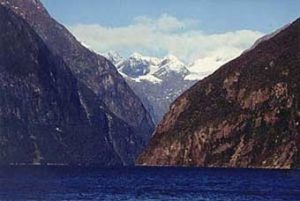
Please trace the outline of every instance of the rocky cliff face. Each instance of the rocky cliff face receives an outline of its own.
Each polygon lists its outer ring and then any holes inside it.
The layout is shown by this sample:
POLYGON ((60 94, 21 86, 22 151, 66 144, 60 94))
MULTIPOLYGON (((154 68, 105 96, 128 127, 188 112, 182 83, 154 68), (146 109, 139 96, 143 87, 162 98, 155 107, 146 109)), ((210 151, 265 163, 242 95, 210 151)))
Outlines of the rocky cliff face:
MULTIPOLYGON (((104 105, 93 92, 77 81, 62 59, 52 54, 43 42, 27 24, 5 7, 0 6, 0 27, 1 31, 0 42, 0 144, 0 164, 80 164, 117 165, 123 164, 121 158, 114 149, 110 135, 118 135, 118 133, 109 127, 109 114, 102 109, 93 105, 104 105)), ((127 129, 126 124, 114 117, 110 118, 114 121, 127 129)))
POLYGON ((80 43, 61 25, 51 18, 39 0, 0 0, 1 4, 9 8, 19 16, 23 18, 36 32, 43 40, 52 52, 57 55, 60 55, 71 70, 75 77, 88 87, 92 92, 96 94, 111 112, 131 126, 131 128, 139 140, 139 142, 135 141, 136 144, 142 142, 138 147, 139 151, 144 146, 154 129, 154 125, 150 116, 139 99, 119 74, 113 64, 105 58, 93 52, 86 48, 80 43))
MULTIPOLYGON (((0 92, 0 165, 37 164, 65 164, 88 165, 131 165, 144 146, 152 126, 141 119, 140 124, 145 126, 139 129, 117 116, 105 102, 102 96, 94 90, 87 82, 92 82, 83 80, 69 68, 68 62, 44 41, 21 16, 25 14, 19 8, 11 5, 7 7, 8 2, 29 3, 36 3, 38 9, 42 9, 36 1, 5 1, 0 10, 0 92), (20 11, 17 16, 13 9, 20 11)), ((134 104, 136 99, 134 94, 130 99, 123 98, 130 104, 134 104)), ((103 59, 107 63, 106 67, 110 69, 111 73, 116 71, 110 63, 103 59)), ((98 55, 83 50, 97 59, 98 55)), ((110 98, 122 95, 115 92, 110 98)), ((122 92, 131 95, 131 90, 122 92)), ((59 32, 48 27, 50 31, 59 32)), ((120 79, 120 85, 125 81, 120 79)), ((94 61, 87 58, 89 63, 94 61)), ((103 68, 98 66, 99 72, 103 68)), ((84 55, 81 60, 84 64, 84 55)), ((66 46, 71 45, 66 41, 66 46)), ((115 76, 120 77, 116 72, 115 76)), ((104 74, 104 81, 107 74, 104 74)), ((116 81, 111 78, 112 82, 116 81)), ((118 83, 114 83, 118 87, 118 83)))
POLYGON ((137 163, 141 165, 158 165, 216 167, 247 167, 280 168, 300 168, 300 110, 299 106, 300 96, 300 18, 283 30, 263 40, 236 59, 224 65, 212 75, 198 83, 176 100, 167 114, 157 128, 149 146, 139 158, 137 163))

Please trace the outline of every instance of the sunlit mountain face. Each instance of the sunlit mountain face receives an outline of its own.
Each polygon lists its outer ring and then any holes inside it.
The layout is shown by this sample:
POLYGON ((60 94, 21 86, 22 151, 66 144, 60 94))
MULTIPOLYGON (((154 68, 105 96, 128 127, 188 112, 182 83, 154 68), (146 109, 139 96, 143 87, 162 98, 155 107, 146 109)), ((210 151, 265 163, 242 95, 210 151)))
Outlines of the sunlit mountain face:
POLYGON ((240 56, 224 65, 214 73, 200 81, 188 90, 171 105, 170 109, 158 126, 148 146, 138 160, 138 164, 154 166, 183 166, 241 168, 299 168, 300 160, 299 150, 300 113, 298 105, 300 97, 299 89, 300 35, 300 19, 299 19, 270 34, 260 39, 240 56))

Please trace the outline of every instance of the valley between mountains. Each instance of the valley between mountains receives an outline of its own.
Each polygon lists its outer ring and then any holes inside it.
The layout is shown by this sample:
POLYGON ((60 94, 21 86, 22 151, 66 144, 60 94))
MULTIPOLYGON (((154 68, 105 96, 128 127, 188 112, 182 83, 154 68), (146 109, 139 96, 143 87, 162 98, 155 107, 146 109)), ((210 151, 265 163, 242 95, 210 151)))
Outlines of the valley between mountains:
POLYGON ((169 111, 157 127, 149 145, 136 162, 141 165, 170 166, 230 167, 249 168, 299 168, 300 162, 300 118, 299 101, 300 95, 299 91, 300 67, 300 18, 282 29, 261 39, 251 48, 235 59, 224 65, 214 73, 196 84, 180 96, 172 105, 169 111))
POLYGON ((275 32, 260 39, 253 46, 231 61, 213 58, 213 66, 207 68, 204 61, 198 61, 188 64, 171 54, 161 58, 147 56, 137 53, 125 58, 112 51, 102 55, 91 50, 81 43, 62 25, 52 18, 39 0, 0 0, 0 165, 60 165, 95 166, 170 166, 248 168, 300 168, 300 162, 300 18, 275 32))

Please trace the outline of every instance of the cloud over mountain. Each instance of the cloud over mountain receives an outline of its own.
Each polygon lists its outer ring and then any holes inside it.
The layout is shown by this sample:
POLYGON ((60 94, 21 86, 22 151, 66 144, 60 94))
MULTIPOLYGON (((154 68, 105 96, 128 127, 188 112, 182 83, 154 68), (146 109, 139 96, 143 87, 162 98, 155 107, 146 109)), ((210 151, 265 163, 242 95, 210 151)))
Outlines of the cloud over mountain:
POLYGON ((106 27, 99 24, 78 24, 67 27, 75 34, 76 37, 96 51, 103 52, 110 50, 114 50, 119 52, 124 55, 128 55, 136 51, 140 52, 147 55, 158 56, 169 54, 173 54, 186 62, 192 62, 197 59, 214 58, 218 58, 221 60, 227 60, 237 56, 245 49, 249 47, 257 39, 264 34, 253 30, 239 30, 230 32, 209 34, 202 31, 200 22, 193 19, 179 19, 166 13, 157 18, 152 18, 145 16, 136 17, 130 25, 119 27, 106 27))

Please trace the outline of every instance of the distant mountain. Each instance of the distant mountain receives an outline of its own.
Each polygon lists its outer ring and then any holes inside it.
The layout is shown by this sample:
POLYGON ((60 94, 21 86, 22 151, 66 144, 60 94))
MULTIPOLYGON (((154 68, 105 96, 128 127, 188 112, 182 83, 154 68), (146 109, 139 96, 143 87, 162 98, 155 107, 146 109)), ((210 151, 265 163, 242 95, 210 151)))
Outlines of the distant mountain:
POLYGON ((171 103, 183 92, 195 83, 199 78, 199 74, 190 72, 187 65, 186 65, 173 55, 170 55, 162 59, 154 57, 150 57, 144 56, 138 53, 134 53, 127 59, 120 57, 118 53, 111 52, 106 54, 107 58, 113 62, 136 94, 138 95, 153 118, 154 122, 158 123, 162 119, 163 115, 167 112, 171 103))
POLYGON ((102 54, 107 58, 109 58, 109 59, 113 64, 117 64, 122 61, 123 61, 123 57, 118 53, 113 51, 109 51, 111 52, 107 52, 106 54, 102 54))
MULTIPOLYGON (((112 117, 108 117, 108 125, 105 119, 96 117, 99 125, 103 124, 111 128, 92 133, 94 135, 105 135, 110 134, 110 139, 103 137, 108 141, 114 145, 114 152, 118 154, 122 164, 132 164, 138 153, 142 150, 154 129, 154 125, 149 114, 144 107, 140 100, 131 89, 112 63, 105 58, 89 50, 80 43, 61 25, 51 18, 39 0, 0 0, 0 4, 14 12, 18 16, 26 21, 31 28, 35 31, 49 49, 52 54, 62 58, 62 62, 69 68, 77 81, 85 88, 84 93, 85 103, 81 103, 86 112, 89 113, 89 104, 96 110, 100 110, 112 117), (110 132, 113 129, 116 133, 110 132)), ((8 40, 10 36, 2 34, 4 32, 1 28, 2 40, 8 40)), ((99 149, 107 148, 103 143, 99 149)), ((110 157, 102 154, 101 158, 110 157)), ((28 56, 24 53, 24 57, 30 57, 30 51, 28 56)), ((16 67, 21 68, 21 63, 16 67)), ((93 140, 90 137, 85 140, 93 140)), ((2 23, 6 23, 1 18, 2 23)), ((74 107, 70 102, 70 107, 74 107)), ((97 145, 92 147, 97 149, 97 145)), ((83 131, 80 134, 85 135, 83 131)), ((20 31, 19 29, 14 31, 20 31)), ((80 149, 80 146, 76 148, 80 149)), ((93 114, 88 114, 94 116, 93 114)))
POLYGON ((149 145, 136 163, 140 165, 220 167, 283 168, 300 168, 300 112, 299 108, 300 96, 300 18, 298 20, 284 28, 260 40, 253 47, 246 51, 239 57, 224 65, 213 74, 199 82, 177 99, 173 104, 161 123, 159 124, 149 145))

